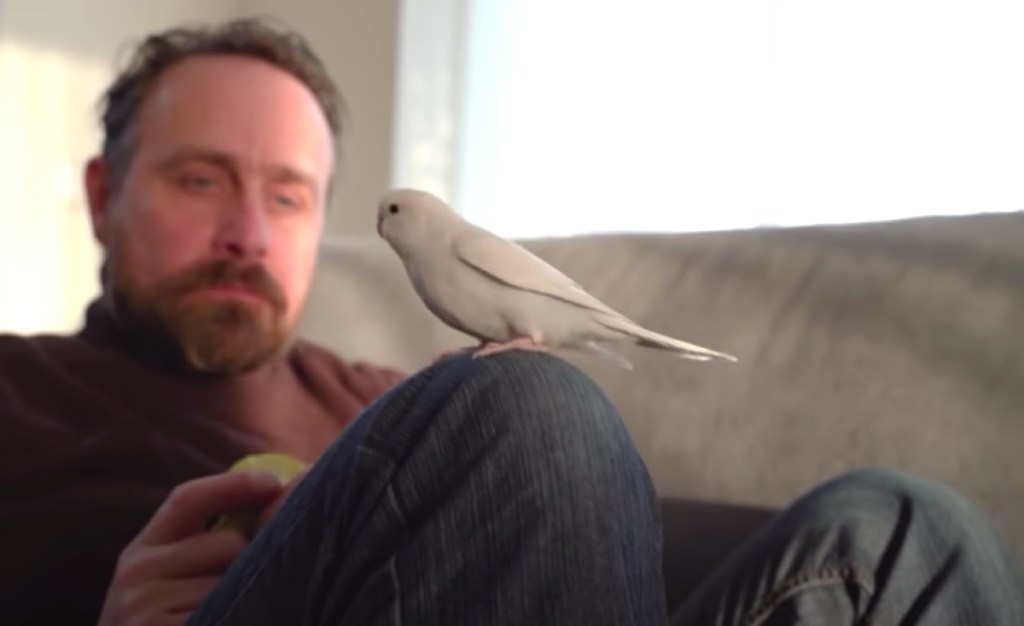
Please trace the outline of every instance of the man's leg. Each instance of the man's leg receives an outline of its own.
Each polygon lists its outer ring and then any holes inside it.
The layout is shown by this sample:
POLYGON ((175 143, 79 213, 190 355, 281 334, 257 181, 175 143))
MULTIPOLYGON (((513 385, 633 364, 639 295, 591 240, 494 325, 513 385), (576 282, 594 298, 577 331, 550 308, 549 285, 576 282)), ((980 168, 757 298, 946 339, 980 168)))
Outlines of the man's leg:
POLYGON ((661 531, 658 505, 650 479, 618 414, 594 383, 566 362, 546 354, 513 352, 475 360, 466 354, 440 362, 409 379, 373 404, 318 462, 188 623, 196 625, 231 624, 474 624, 577 624, 598 625, 665 624, 666 616, 661 568, 661 531))
POLYGON ((864 469, 835 479, 810 492, 754 534, 684 605, 671 621, 675 626, 793 625, 957 625, 1018 626, 1024 623, 1024 591, 1020 572, 1005 547, 982 517, 967 501, 944 486, 894 472, 864 469))

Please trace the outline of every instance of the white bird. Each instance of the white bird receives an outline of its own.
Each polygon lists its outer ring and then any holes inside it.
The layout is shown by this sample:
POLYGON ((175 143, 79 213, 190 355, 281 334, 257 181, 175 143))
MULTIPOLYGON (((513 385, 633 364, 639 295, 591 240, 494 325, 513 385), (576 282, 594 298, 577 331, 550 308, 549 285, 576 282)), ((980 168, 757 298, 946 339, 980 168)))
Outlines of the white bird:
POLYGON ((399 256, 415 290, 428 309, 444 323, 482 342, 473 357, 481 357, 513 349, 543 351, 549 348, 579 349, 598 354, 626 369, 632 369, 630 361, 597 342, 628 341, 644 347, 669 351, 681 357, 705 361, 714 358, 736 361, 735 357, 648 330, 593 297, 569 277, 519 245, 498 236, 463 219, 437 196, 415 189, 397 189, 384 194, 378 206, 377 231, 399 256))

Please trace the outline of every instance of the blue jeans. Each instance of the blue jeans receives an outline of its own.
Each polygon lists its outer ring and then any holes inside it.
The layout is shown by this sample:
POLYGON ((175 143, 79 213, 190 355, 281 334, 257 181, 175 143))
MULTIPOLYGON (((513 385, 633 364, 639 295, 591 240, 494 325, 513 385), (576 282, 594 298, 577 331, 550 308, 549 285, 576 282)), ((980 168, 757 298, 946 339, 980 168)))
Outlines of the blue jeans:
POLYGON ((748 538, 688 599, 672 619, 673 626, 893 625, 980 626, 1024 625, 1024 579, 1006 547, 972 505, 945 486, 893 471, 858 470, 827 482, 808 493, 748 538))
MULTIPOLYGON (((466 624, 659 625, 668 623, 661 568, 661 531, 658 501, 646 470, 617 412, 593 382, 566 362, 544 354, 510 352, 475 361, 462 354, 425 369, 372 404, 328 450, 189 621, 191 625, 247 624, 458 625, 466 624)), ((856 624, 862 615, 878 616, 874 623, 1023 624, 1018 578, 991 533, 966 504, 942 489, 887 474, 857 474, 830 484, 795 505, 769 525, 693 595, 678 618, 680 624, 856 624)))

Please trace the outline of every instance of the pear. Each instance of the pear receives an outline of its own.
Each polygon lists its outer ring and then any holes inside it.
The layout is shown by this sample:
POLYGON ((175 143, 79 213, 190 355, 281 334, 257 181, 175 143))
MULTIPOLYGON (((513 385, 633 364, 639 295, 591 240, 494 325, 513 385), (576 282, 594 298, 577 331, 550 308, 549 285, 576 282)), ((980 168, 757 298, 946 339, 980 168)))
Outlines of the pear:
MULTIPOLYGON (((255 471, 268 472, 274 474, 283 486, 287 485, 307 469, 307 464, 287 454, 274 452, 247 454, 234 463, 228 470, 229 472, 244 471, 255 471)), ((266 521, 267 513, 275 509, 283 496, 263 510, 244 510, 227 513, 219 517, 212 525, 211 529, 234 528, 251 539, 260 525, 266 521)))

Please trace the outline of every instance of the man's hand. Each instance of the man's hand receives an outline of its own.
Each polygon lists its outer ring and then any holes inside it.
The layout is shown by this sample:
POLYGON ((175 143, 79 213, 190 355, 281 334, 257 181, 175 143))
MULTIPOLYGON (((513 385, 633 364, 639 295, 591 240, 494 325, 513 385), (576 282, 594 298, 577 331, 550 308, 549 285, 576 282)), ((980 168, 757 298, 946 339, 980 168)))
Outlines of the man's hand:
POLYGON ((199 478, 182 484, 173 490, 144 528, 121 553, 101 614, 99 626, 176 626, 182 624, 213 588, 247 543, 242 534, 232 529, 205 531, 207 520, 231 510, 266 507, 281 495, 283 488, 272 474, 235 472, 199 478))
POLYGON ((288 483, 281 488, 278 494, 258 515, 255 522, 255 531, 258 532, 260 528, 271 520, 275 516, 282 505, 287 498, 309 471, 308 468, 302 470, 291 479, 288 483))

